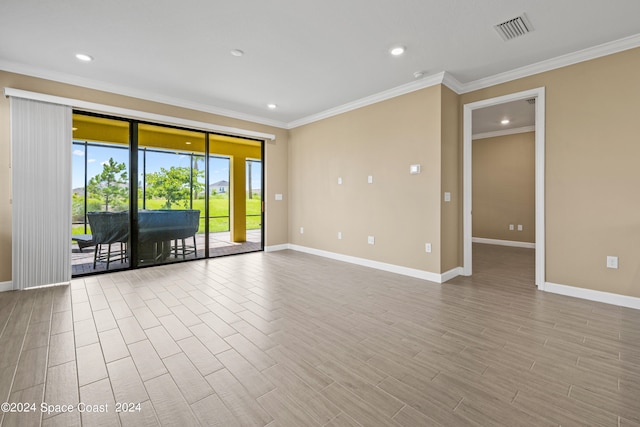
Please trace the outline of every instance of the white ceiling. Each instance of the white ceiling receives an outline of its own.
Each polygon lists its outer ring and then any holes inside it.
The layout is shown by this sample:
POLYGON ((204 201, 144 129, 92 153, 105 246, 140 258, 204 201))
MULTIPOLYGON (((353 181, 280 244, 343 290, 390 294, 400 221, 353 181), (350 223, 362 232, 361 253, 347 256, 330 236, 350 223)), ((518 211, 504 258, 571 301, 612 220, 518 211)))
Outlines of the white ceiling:
POLYGON ((480 0, 330 0, 316 1, 284 0, 172 0, 0 0, 0 69, 11 71, 228 115, 287 128, 347 104, 415 82, 414 71, 425 71, 424 81, 445 71, 462 85, 598 45, 640 34, 640 0, 480 0), (535 30, 524 37, 505 42, 494 30, 493 26, 525 12, 535 30), (398 43, 408 48, 403 57, 391 57, 387 50, 398 43), (92 63, 81 63, 73 56, 80 51, 96 58, 92 63), (229 53, 233 49, 242 49, 246 55, 237 58, 229 53), (267 110, 268 102, 278 104, 277 110, 267 110))
POLYGON ((535 126, 535 103, 530 103, 526 100, 518 100, 479 109, 473 110, 472 115, 472 134, 477 135, 516 129, 529 128, 535 126), (506 125, 500 122, 505 119, 510 120, 506 125))

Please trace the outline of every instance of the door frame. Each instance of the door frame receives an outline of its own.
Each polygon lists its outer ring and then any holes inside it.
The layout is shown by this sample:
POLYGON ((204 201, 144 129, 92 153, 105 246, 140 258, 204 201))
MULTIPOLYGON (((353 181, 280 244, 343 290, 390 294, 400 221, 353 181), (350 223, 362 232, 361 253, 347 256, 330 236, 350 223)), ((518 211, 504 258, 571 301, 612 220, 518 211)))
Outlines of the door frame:
POLYGON ((536 98, 535 109, 535 247, 535 282, 538 289, 543 291, 545 282, 545 156, 545 86, 533 89, 474 102, 463 105, 463 271, 463 275, 468 276, 472 275, 472 112, 477 109, 523 99, 536 98))

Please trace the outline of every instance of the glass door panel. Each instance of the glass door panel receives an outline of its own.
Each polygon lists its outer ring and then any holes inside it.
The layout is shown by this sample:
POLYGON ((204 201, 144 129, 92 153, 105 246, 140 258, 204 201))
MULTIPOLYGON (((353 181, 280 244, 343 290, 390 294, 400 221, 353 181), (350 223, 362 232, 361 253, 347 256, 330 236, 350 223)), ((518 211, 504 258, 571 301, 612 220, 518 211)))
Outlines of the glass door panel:
POLYGON ((220 249, 229 246, 230 224, 229 216, 230 210, 230 158, 222 156, 209 156, 209 182, 208 186, 209 196, 209 238, 210 256, 216 256, 220 249))
POLYGON ((74 114, 73 119, 72 201, 72 271, 74 275, 125 268, 129 267, 128 249, 129 233, 129 175, 130 171, 129 158, 129 122, 88 115, 74 114))
POLYGON ((262 161, 249 158, 246 162, 246 171, 247 175, 246 180, 247 193, 246 208, 246 218, 247 242, 257 250, 261 249, 262 237, 262 170, 262 161))
POLYGON ((138 128, 138 182, 139 186, 138 215, 138 265, 162 264, 170 262, 204 257, 205 251, 204 227, 205 211, 204 159, 205 133, 154 125, 140 124, 138 128))
POLYGON ((209 150, 210 234, 209 239, 210 243, 209 256, 217 256, 262 250, 262 142, 233 137, 209 134, 209 150))

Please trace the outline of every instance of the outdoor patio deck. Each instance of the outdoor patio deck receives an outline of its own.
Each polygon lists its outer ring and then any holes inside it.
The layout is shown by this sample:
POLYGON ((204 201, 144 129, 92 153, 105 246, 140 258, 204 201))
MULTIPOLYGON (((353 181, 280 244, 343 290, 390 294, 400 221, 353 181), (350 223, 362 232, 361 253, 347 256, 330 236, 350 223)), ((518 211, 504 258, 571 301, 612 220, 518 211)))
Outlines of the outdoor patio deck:
MULTIPOLYGON (((261 230, 247 230, 247 241, 242 243, 231 242, 230 236, 230 232, 210 233, 209 238, 210 242, 209 256, 214 257, 258 251, 261 249, 261 230)), ((72 275, 77 275, 102 271, 106 271, 106 263, 97 263, 96 268, 93 267, 94 246, 86 248, 81 252, 78 247, 74 242, 72 249, 72 275)), ((197 258, 205 258, 205 234, 196 234, 197 258)), ((109 266, 109 271, 113 271, 119 269, 129 267, 129 263, 112 262, 109 266)), ((182 260, 181 256, 177 258, 171 257, 163 263, 182 260)), ((111 251, 120 251, 119 244, 114 244, 111 251)), ((195 259, 193 254, 185 259, 195 259)))

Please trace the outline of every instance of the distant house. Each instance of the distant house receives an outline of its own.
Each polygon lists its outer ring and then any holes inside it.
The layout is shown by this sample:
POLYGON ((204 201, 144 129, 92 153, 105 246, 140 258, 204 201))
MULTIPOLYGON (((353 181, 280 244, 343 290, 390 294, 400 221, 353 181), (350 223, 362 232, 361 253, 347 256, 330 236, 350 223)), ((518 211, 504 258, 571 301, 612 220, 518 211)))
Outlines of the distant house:
POLYGON ((209 193, 212 194, 224 194, 228 193, 229 189, 229 182, 225 180, 222 180, 217 182, 210 185, 209 186, 209 193))

